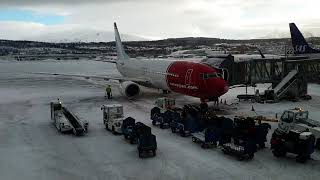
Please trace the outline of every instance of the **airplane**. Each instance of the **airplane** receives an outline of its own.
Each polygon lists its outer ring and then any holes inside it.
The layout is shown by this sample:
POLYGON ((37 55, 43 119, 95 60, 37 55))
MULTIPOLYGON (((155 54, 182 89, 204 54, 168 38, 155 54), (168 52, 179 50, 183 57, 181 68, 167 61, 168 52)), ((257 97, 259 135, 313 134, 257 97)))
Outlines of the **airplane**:
POLYGON ((131 99, 136 97, 141 93, 140 86, 148 87, 162 90, 165 92, 174 92, 194 97, 200 98, 201 102, 215 100, 219 97, 227 92, 229 88, 226 79, 224 79, 224 71, 205 64, 196 62, 178 60, 158 59, 140 59, 130 58, 125 52, 116 23, 114 23, 115 38, 117 54, 117 61, 104 61, 107 62, 115 63, 117 69, 123 77, 110 77, 106 76, 104 77, 80 75, 76 75, 41 73, 36 74, 64 75, 69 76, 91 78, 101 78, 105 80, 118 80, 120 84, 121 93, 131 99))
POLYGON ((291 35, 292 45, 294 52, 294 54, 299 55, 308 55, 313 56, 317 54, 320 56, 320 51, 319 49, 315 49, 311 48, 300 31, 295 24, 296 23, 290 23, 289 26, 291 35))

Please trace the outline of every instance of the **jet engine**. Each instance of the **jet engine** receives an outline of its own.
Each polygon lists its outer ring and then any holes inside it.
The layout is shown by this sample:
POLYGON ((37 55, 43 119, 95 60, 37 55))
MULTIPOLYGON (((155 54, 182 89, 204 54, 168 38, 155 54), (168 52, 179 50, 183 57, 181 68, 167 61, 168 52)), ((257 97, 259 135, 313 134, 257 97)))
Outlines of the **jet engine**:
POLYGON ((140 93, 140 89, 139 85, 131 81, 125 81, 120 84, 121 93, 129 98, 133 98, 137 97, 140 93))

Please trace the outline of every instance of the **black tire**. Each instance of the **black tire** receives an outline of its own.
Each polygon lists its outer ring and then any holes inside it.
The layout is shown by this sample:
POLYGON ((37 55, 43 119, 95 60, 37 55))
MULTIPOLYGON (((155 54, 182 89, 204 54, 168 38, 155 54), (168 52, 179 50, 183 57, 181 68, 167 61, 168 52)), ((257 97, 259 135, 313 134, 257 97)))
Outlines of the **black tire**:
POLYGON ((142 153, 143 152, 139 150, 138 152, 139 154, 139 158, 143 158, 142 153))
POLYGON ((308 159, 308 157, 300 155, 296 156, 296 161, 300 163, 305 163, 308 159))
POLYGON ((320 139, 319 137, 316 141, 315 148, 319 150, 320 150, 320 139))
POLYGON ((181 137, 185 137, 186 135, 184 131, 182 130, 180 130, 180 135, 181 137))
POLYGON ((259 148, 263 149, 264 148, 266 147, 265 144, 266 143, 259 143, 259 148))
POLYGON ((222 152, 227 155, 228 154, 230 153, 226 150, 224 148, 223 150, 222 148, 222 152))
POLYGON ((207 144, 203 142, 201 145, 201 148, 206 149, 208 148, 208 145, 207 144))
POLYGON ((240 161, 244 161, 242 160, 246 159, 242 156, 238 156, 238 160, 240 161))
POLYGON ((162 123, 160 123, 160 128, 163 129, 164 129, 164 124, 162 123))
POLYGON ((115 136, 116 133, 113 125, 112 127, 112 132, 115 136))
POLYGON ((274 150, 272 151, 274 156, 277 157, 281 157, 286 155, 286 152, 284 151, 278 150, 274 150))
POLYGON ((274 156, 278 158, 279 157, 281 157, 280 153, 276 150, 273 150, 272 152, 274 156))
POLYGON ((156 126, 156 121, 153 120, 152 123, 152 125, 156 126))
POLYGON ((130 144, 134 144, 134 138, 130 138, 130 144))
POLYGON ((176 133, 176 129, 172 127, 171 129, 172 133, 176 133))
POLYGON ((127 140, 128 139, 128 135, 124 134, 124 138, 127 140))
POLYGON ((155 158, 156 154, 156 150, 152 150, 153 155, 155 158))
POLYGON ((250 160, 254 158, 254 153, 250 153, 248 156, 250 160))
POLYGON ((108 124, 105 124, 105 129, 107 130, 111 130, 108 128, 108 124))
POLYGON ((192 137, 192 141, 195 142, 197 142, 197 139, 194 137, 192 137))

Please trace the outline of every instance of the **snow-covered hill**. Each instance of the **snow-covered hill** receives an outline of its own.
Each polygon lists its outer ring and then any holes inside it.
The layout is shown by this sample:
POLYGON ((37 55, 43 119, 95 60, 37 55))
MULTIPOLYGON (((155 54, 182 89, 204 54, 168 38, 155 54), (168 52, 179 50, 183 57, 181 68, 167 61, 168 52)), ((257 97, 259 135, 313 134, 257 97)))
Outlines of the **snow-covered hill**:
MULTIPOLYGON (((78 29, 74 30, 70 29, 72 30, 63 31, 59 31, 46 33, 44 34, 36 35, 30 38, 30 40, 36 41, 49 42, 59 42, 57 43, 64 42, 62 43, 71 42, 105 42, 114 41, 114 32, 108 31, 103 31, 87 29, 78 29)), ((133 41, 148 40, 137 36, 125 34, 121 34, 123 40, 126 41, 133 41)))

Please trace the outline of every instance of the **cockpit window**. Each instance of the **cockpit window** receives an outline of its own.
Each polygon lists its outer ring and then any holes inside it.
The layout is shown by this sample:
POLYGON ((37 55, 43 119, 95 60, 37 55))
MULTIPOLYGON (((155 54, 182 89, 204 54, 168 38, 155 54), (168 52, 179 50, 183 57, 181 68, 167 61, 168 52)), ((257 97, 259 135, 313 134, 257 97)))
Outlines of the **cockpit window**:
POLYGON ((222 77, 222 75, 217 73, 202 73, 201 72, 200 77, 205 80, 211 78, 215 78, 222 77))

